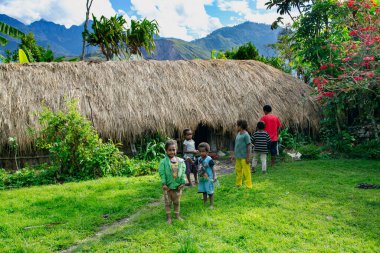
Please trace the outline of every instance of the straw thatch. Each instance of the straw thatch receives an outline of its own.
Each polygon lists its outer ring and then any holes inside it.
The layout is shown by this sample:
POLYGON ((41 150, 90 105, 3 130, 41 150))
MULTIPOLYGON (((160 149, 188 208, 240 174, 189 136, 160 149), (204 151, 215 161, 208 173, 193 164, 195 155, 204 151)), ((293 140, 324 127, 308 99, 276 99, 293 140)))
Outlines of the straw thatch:
POLYGON ((271 104, 275 113, 287 124, 294 126, 318 128, 319 119, 317 106, 309 95, 311 88, 295 78, 276 69, 257 61, 201 60, 192 61, 140 61, 132 62, 70 63, 6 64, 0 65, 0 147, 4 146, 9 136, 17 136, 22 150, 27 150, 31 142, 31 137, 27 133, 27 128, 35 126, 36 119, 32 112, 40 110, 43 103, 56 110, 63 107, 66 98, 80 98, 80 112, 92 119, 95 127, 103 137, 110 137, 115 140, 130 140, 150 130, 156 130, 171 135, 177 129, 181 130, 186 127, 196 128, 199 123, 204 123, 215 129, 223 129, 223 131, 233 131, 236 119, 243 118, 248 120, 250 127, 254 126, 261 115, 263 104, 271 104))

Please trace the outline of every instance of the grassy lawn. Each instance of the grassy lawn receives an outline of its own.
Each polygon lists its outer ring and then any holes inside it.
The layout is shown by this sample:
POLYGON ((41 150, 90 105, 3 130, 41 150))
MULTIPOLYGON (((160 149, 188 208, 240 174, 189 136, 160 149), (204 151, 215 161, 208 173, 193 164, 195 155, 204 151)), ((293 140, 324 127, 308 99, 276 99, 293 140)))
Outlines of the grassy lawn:
POLYGON ((144 205, 155 200, 161 196, 161 192, 159 188, 159 181, 156 175, 136 178, 106 178, 78 183, 69 183, 62 185, 41 186, 21 189, 0 191, 0 252, 48 252, 57 251, 64 248, 68 248, 71 244, 94 234, 101 225, 113 222, 118 219, 128 216, 144 205), (105 219, 103 215, 109 215, 105 219))
POLYGON ((234 188, 234 175, 221 177, 221 185, 216 192, 214 211, 204 207, 195 189, 187 190, 183 196, 182 203, 183 222, 175 221, 171 226, 164 224, 164 206, 158 206, 144 211, 135 219, 112 234, 83 246, 77 251, 88 252, 250 252, 380 252, 380 189, 361 190, 354 187, 359 183, 380 183, 380 163, 375 161, 341 160, 331 161, 307 161, 283 164, 270 171, 268 175, 254 174, 254 187, 252 191, 234 188))

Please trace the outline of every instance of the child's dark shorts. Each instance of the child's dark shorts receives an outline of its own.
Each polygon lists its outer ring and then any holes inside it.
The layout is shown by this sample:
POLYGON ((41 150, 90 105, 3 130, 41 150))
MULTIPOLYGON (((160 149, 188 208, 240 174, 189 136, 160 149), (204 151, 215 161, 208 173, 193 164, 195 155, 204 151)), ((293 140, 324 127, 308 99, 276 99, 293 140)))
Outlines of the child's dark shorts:
POLYGON ((278 144, 278 142, 276 141, 271 141, 270 144, 270 152, 272 156, 276 156, 279 155, 278 144))
POLYGON ((187 159, 185 160, 186 168, 186 174, 188 175, 192 173, 194 174, 198 172, 197 171, 196 166, 194 162, 193 163, 189 160, 187 159))

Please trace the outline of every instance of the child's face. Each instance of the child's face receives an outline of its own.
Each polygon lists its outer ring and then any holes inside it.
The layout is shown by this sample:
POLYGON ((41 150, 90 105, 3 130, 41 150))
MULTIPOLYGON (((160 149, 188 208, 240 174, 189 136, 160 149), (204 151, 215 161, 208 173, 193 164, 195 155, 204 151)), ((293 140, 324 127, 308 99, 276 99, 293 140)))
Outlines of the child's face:
POLYGON ((200 148, 199 151, 201 157, 204 158, 206 157, 208 153, 205 148, 200 148))
POLYGON ((238 125, 236 125, 236 131, 239 132, 243 129, 238 125))
POLYGON ((168 147, 166 151, 168 156, 170 157, 168 158, 173 158, 176 154, 176 146, 174 145, 172 145, 168 147))
POLYGON ((186 140, 191 140, 193 135, 192 132, 193 131, 188 131, 185 136, 186 140))

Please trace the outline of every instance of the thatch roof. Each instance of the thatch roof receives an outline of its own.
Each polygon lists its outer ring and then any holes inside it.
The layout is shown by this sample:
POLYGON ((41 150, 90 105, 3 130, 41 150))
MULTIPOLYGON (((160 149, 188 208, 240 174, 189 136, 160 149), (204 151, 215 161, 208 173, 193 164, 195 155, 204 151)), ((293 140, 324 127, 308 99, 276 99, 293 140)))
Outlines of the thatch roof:
POLYGON ((137 61, 131 62, 71 63, 5 64, 0 65, 0 147, 4 146, 9 136, 17 136, 22 150, 27 149, 31 142, 31 138, 27 133, 27 128, 35 125, 36 120, 32 113, 41 109, 43 103, 55 109, 62 108, 65 98, 80 98, 80 112, 89 117, 92 113, 95 128, 104 136, 119 141, 136 137, 148 130, 156 130, 171 135, 177 129, 181 130, 187 127, 195 129, 200 122, 224 131, 233 131, 237 119, 242 118, 247 119, 252 129, 262 114, 262 105, 271 104, 274 112, 287 124, 294 126, 318 128, 319 117, 317 105, 310 96, 311 88, 295 78, 261 62, 251 61, 205 60, 194 60, 192 61, 137 61))

